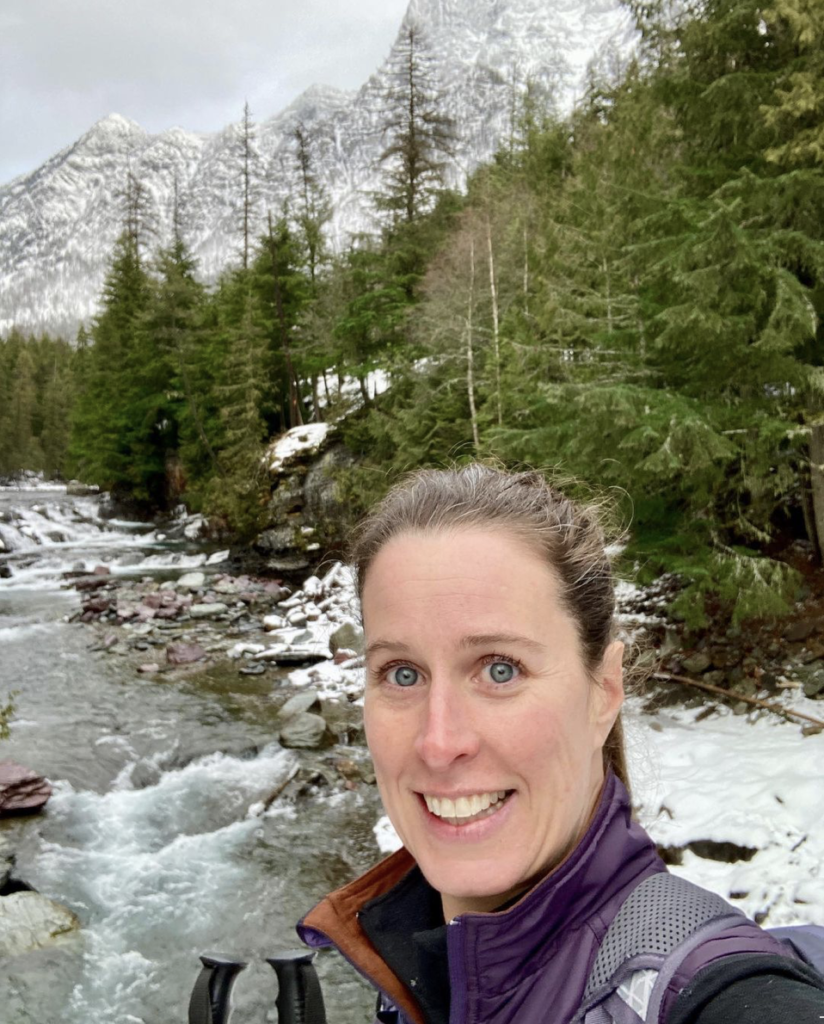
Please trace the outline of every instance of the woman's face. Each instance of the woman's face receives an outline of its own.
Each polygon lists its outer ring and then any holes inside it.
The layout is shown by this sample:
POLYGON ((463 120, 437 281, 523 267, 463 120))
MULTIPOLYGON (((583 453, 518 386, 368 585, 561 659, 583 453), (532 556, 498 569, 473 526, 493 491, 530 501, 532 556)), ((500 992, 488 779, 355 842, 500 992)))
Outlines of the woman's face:
POLYGON ((554 573, 534 551, 512 533, 480 528, 398 535, 381 549, 367 575, 362 595, 367 651, 366 732, 383 803, 396 830, 428 880, 442 895, 446 920, 463 911, 490 911, 540 878, 561 861, 586 828, 603 781, 602 747, 622 702, 621 643, 611 645, 593 683, 584 666, 574 620, 563 607, 554 573))

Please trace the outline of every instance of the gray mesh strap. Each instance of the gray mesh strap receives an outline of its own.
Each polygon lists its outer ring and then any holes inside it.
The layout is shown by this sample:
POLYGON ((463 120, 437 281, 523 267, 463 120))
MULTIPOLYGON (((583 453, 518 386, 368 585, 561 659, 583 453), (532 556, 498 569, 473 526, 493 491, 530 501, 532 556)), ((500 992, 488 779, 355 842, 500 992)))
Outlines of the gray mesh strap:
POLYGON ((732 924, 738 923, 742 914, 727 905, 726 913, 704 923, 678 947, 677 952, 667 958, 661 968, 648 1005, 646 1019, 649 1024, 657 1024, 661 1008, 668 986, 684 961, 699 945, 723 931, 732 924))
POLYGON ((583 999, 584 1005, 602 989, 608 990, 620 983, 618 975, 624 965, 633 959, 653 957, 659 962, 702 925, 715 918, 731 914, 744 917, 720 897, 672 874, 661 872, 648 877, 630 893, 606 932, 588 980, 583 999))

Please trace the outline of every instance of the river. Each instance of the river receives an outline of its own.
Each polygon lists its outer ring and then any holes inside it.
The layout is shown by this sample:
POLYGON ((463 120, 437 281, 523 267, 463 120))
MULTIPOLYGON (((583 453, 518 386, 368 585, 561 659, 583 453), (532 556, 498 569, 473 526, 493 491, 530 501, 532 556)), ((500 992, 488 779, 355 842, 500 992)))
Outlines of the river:
MULTIPOLYGON (((165 676, 161 682, 141 676, 95 648, 96 632, 64 620, 80 606, 77 592, 65 588, 63 571, 105 563, 115 573, 140 576, 177 573, 207 560, 192 542, 168 542, 149 525, 101 519, 98 498, 69 498, 58 490, 0 490, 0 533, 11 578, 0 580, 0 698, 16 690, 16 712, 9 741, 0 742, 0 755, 24 763, 51 779, 55 790, 44 814, 0 821, 0 831, 17 851, 16 877, 73 910, 83 923, 80 940, 0 963, 0 1016, 5 1024, 176 1024, 187 1020, 187 1006, 201 951, 234 954, 251 963, 236 985, 233 1023, 275 1021, 275 977, 261 958, 297 944, 293 924, 321 894, 372 864, 379 855, 372 830, 379 813, 375 790, 335 791, 295 803, 277 801, 260 817, 249 810, 276 789, 292 770, 298 756, 271 741, 270 677, 165 676)), ((318 958, 330 1023, 369 1021, 375 998, 334 953, 318 958)))

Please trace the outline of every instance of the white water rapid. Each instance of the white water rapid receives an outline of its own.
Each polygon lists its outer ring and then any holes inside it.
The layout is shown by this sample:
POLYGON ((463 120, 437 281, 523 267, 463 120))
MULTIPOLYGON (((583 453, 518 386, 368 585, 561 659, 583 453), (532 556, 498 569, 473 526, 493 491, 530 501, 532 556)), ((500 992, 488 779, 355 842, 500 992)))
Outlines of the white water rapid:
MULTIPOLYGON (((73 910, 82 923, 78 939, 0 962, 0 1020, 8 1024, 183 1024, 200 952, 221 952, 251 961, 237 982, 234 1023, 275 1021, 276 979, 261 958, 297 944, 293 925, 321 894, 373 862, 377 852, 371 830, 377 814, 374 797, 356 792, 314 796, 291 805, 277 800, 266 813, 259 808, 291 773, 297 756, 271 741, 274 723, 267 696, 273 683, 234 675, 224 681, 192 675, 151 680, 126 669, 123 661, 94 649, 97 632, 64 620, 80 607, 77 593, 66 588, 62 573, 104 563, 116 574, 162 576, 199 566, 210 572, 210 556, 188 540, 171 541, 153 526, 102 519, 98 498, 68 498, 60 491, 0 489, 0 571, 11 575, 0 579, 0 701, 10 689, 17 692, 11 738, 0 744, 0 754, 36 769, 54 783, 54 794, 42 815, 0 820, 0 833, 18 853, 14 876, 73 910)), ((331 956, 319 958, 330 1024, 369 1021, 374 999, 346 965, 331 956)))

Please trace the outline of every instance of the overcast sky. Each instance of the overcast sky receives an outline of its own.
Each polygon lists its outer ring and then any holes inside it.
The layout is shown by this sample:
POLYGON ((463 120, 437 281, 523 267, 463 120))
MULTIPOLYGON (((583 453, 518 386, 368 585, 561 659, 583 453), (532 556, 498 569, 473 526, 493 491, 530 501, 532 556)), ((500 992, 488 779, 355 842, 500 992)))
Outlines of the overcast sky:
POLYGON ((309 85, 317 83, 357 89, 385 58, 399 28, 409 0, 0 0, 0 184, 34 168, 85 132, 96 121, 114 111, 130 118, 152 133, 176 126, 196 131, 214 131, 239 118, 246 98, 257 121, 281 111, 309 85))

